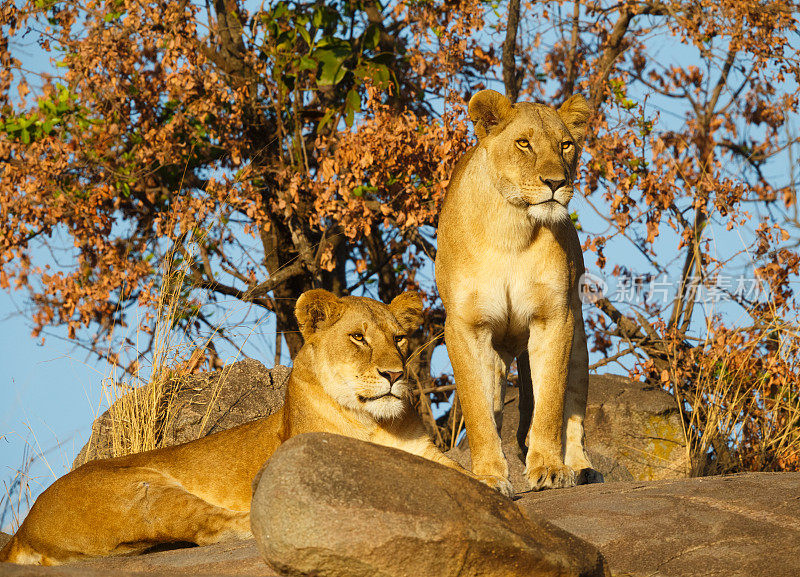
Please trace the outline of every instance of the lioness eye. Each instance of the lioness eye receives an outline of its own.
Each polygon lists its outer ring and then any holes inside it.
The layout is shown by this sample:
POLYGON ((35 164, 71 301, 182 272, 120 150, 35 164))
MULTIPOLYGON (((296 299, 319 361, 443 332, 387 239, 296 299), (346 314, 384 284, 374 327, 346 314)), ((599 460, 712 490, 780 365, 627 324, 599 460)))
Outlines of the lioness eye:
POLYGON ((515 142, 518 147, 522 149, 526 149, 530 147, 530 144, 528 140, 524 139, 519 139, 515 141, 515 142))
POLYGON ((394 337, 395 342, 398 343, 398 344, 404 340, 405 340, 406 336, 404 335, 398 335, 394 337))
POLYGON ((358 333, 353 333, 350 335, 355 341, 362 342, 364 339, 364 335, 361 333, 356 332, 358 333))
POLYGON ((573 142, 569 141, 564 141, 566 142, 562 142, 561 147, 563 149, 561 150, 566 152, 568 150, 573 146, 573 142))

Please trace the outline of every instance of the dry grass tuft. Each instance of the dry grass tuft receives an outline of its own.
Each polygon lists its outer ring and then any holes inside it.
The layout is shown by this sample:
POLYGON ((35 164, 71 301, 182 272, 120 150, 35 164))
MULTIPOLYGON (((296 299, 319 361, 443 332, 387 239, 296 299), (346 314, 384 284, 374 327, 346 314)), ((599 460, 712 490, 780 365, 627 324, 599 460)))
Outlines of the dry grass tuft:
POLYGON ((767 471, 800 470, 800 383, 797 376, 800 371, 800 337, 796 327, 775 317, 753 330, 733 330, 719 327, 709 331, 709 337, 691 361, 696 370, 693 386, 683 386, 679 391, 693 475, 721 474, 742 471, 767 471))
MULTIPOLYGON (((133 365, 130 382, 142 384, 135 386, 119 382, 115 371, 102 380, 102 394, 109 407, 111 426, 111 453, 114 457, 156 449, 163 445, 165 427, 173 417, 176 397, 189 376, 198 370, 206 360, 206 352, 212 352, 208 363, 213 366, 218 359, 210 344, 214 334, 210 335, 200 344, 188 338, 186 333, 177 329, 179 320, 185 320, 187 312, 185 295, 191 282, 189 275, 189 261, 192 255, 187 252, 182 259, 176 259, 172 253, 165 259, 164 272, 156 306, 155 323, 152 330, 151 361, 149 365, 149 376, 138 360, 133 365)), ((216 399, 223 379, 219 379, 212 398, 216 399)), ((213 401, 208 406, 203 422, 203 426, 212 407, 213 401)), ((190 316, 186 325, 192 325, 190 316)))

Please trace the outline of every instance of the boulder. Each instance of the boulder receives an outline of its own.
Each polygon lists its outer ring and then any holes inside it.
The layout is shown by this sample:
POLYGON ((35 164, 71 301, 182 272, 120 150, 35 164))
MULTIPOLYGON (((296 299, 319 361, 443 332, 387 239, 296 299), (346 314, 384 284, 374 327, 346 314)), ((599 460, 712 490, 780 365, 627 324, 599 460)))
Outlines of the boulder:
POLYGON ((615 463, 617 468, 607 471, 609 480, 652 480, 684 478, 688 475, 690 464, 684 429, 676 400, 671 394, 659 387, 655 387, 617 375, 591 375, 585 424, 587 450, 592 454, 615 463))
MULTIPOLYGON (((163 424, 161 446, 169 446, 182 443, 256 419, 268 416, 282 406, 290 372, 289 368, 281 365, 268 369, 255 359, 246 359, 213 372, 202 373, 171 381, 165 386, 170 405, 169 416, 163 424)), ((111 408, 94 421, 90 439, 77 456, 73 464, 73 469, 90 460, 113 456, 112 425, 111 408)), ((129 393, 126 398, 115 402, 131 402, 135 393, 129 393)), ((146 393, 139 398, 148 398, 146 393)))
POLYGON ((350 577, 434 576, 438 577, 593 576, 608 575, 603 559, 595 548, 541 519, 536 514, 526 516, 512 501, 459 472, 399 450, 333 434, 315 433, 296 436, 282 445, 256 478, 251 513, 252 530, 263 556, 274 569, 287 576, 350 577))
MULTIPOLYGON (((676 401, 667 391, 617 375, 590 375, 585 430, 587 451, 595 468, 603 474, 606 482, 682 478, 688 475, 688 456, 683 429, 676 401)), ((501 432, 502 445, 509 464, 510 480, 517 492, 527 490, 528 486, 524 476, 524 461, 515 439, 519 421, 518 388, 508 386, 501 432)), ((458 447, 447 454, 469 469, 471 464, 468 442, 465 437, 458 447)))
POLYGON ((0 532, 0 549, 10 540, 12 536, 1 531, 0 532))
POLYGON ((745 473, 740 475, 582 486, 566 489, 525 494, 516 503, 526 511, 537 514, 598 547, 605 557, 613 575, 632 577, 689 577, 712 576, 739 577, 797 577, 800 572, 800 473, 745 473))

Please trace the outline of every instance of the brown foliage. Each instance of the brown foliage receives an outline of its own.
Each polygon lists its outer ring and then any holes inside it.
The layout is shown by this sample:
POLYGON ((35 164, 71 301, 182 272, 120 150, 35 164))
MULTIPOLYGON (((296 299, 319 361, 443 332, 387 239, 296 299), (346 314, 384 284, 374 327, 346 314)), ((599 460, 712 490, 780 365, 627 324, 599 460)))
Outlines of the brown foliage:
MULTIPOLYGON (((739 347, 780 375, 794 363, 764 348, 776 326, 796 325, 797 303, 792 288, 798 274, 796 192, 792 165, 797 141, 790 120, 797 118, 800 65, 790 38, 797 28, 797 12, 787 2, 522 2, 494 8, 477 0, 446 2, 281 2, 254 9, 234 0, 203 2, 151 0, 29 1, 2 6, 0 49, 0 286, 29 291, 34 334, 59 326, 99 355, 135 369, 136 358, 121 358, 121 331, 143 308, 142 329, 152 335, 164 261, 187 262, 175 326, 232 339, 210 313, 239 302, 272 315, 292 355, 302 342, 292 315, 294 300, 301 291, 318 286, 339 294, 366 291, 387 301, 409 287, 427 292, 428 321, 418 341, 428 344, 414 368, 423 391, 435 386, 428 367, 443 315, 434 288, 420 271, 430 270, 438 208, 453 163, 471 143, 463 100, 492 81, 523 98, 558 103, 577 90, 586 93, 596 114, 584 154, 582 225, 590 224, 583 246, 614 279, 632 278, 631 253, 646 265, 638 280, 670 276, 676 287, 668 300, 632 306, 602 298, 588 317, 594 348, 608 358, 683 395, 687 420, 701 431, 715 427, 702 408, 700 375, 719 375, 719 364, 739 347), (762 279, 769 289, 755 298, 738 298, 731 289, 719 291, 727 304, 721 310, 701 310, 697 295, 723 277, 743 273, 762 279), (30 73, 15 41, 33 37, 58 62, 57 75, 30 73), (715 251, 714 230, 742 237, 741 250, 715 251), (748 334, 744 342, 722 336, 748 334), (57 262, 43 248, 59 250, 57 262)), ((768 410, 761 393, 749 413, 768 410)), ((750 376, 763 369, 758 364, 735 371, 750 376)), ((796 466, 796 458, 781 456, 780 467, 796 466)), ((738 467, 758 466, 743 456, 738 467)), ((456 426, 434 431, 447 437, 456 426)), ((707 448, 716 460, 721 447, 707 448)), ((798 388, 787 379, 780 387, 798 388)))

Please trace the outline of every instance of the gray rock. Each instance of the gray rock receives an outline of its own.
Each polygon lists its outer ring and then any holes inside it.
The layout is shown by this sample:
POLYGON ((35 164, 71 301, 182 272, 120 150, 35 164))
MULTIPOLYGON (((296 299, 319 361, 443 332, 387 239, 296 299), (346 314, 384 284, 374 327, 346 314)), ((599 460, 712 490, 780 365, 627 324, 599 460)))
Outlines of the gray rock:
POLYGON ((800 573, 800 473, 748 473, 733 476, 592 485, 523 495, 517 502, 524 510, 541 516, 597 546, 605 556, 613 575, 633 577, 686 577, 715 576, 738 577, 797 577, 800 573))
POLYGON ((587 448, 592 458, 598 456, 596 467, 613 465, 609 470, 600 469, 609 481, 674 479, 687 477, 689 470, 689 461, 683 426, 675 398, 665 390, 615 375, 591 375, 585 424, 587 448))
POLYGON ((207 546, 186 548, 149 553, 142 555, 114 557, 95 559, 78 564, 82 569, 102 571, 104 575, 117 575, 121 572, 141 574, 176 575, 209 575, 226 576, 230 575, 275 577, 279 575, 266 564, 261 556, 253 539, 226 541, 207 546))
MULTIPOLYGON (((650 388, 642 383, 616 375, 590 375, 585 428, 587 451, 595 468, 603 474, 606 482, 682 478, 687 476, 688 462, 685 440, 676 402, 669 393, 659 388, 650 388)), ((502 446, 509 464, 510 481, 517 492, 528 490, 528 485, 524 475, 524 461, 515 438, 519 421, 518 388, 508 387, 501 431, 502 446)), ((471 466, 470 450, 465 437, 461 444, 446 454, 468 468, 471 466)))
MULTIPOLYGON (((161 446, 169 446, 185 442, 259 418, 270 415, 282 406, 290 369, 279 365, 270 370, 254 359, 246 359, 216 371, 194 375, 169 382, 162 398, 169 401, 170 408, 160 430, 162 437, 161 446)), ((90 460, 113 456, 112 424, 111 407, 93 422, 91 437, 75 459, 73 469, 90 460)), ((148 395, 135 392, 115 403, 130 402, 137 393, 143 399, 148 395)))
POLYGON ((607 574, 602 556, 595 548, 533 515, 525 516, 515 504, 498 493, 456 471, 399 450, 331 434, 317 433, 296 436, 283 444, 264 467, 254 493, 251 514, 253 532, 263 557, 278 571, 289 576, 344 577, 550 576, 598 576, 607 574))
POLYGON ((12 536, 3 532, 0 532, 0 549, 10 540, 12 536))

